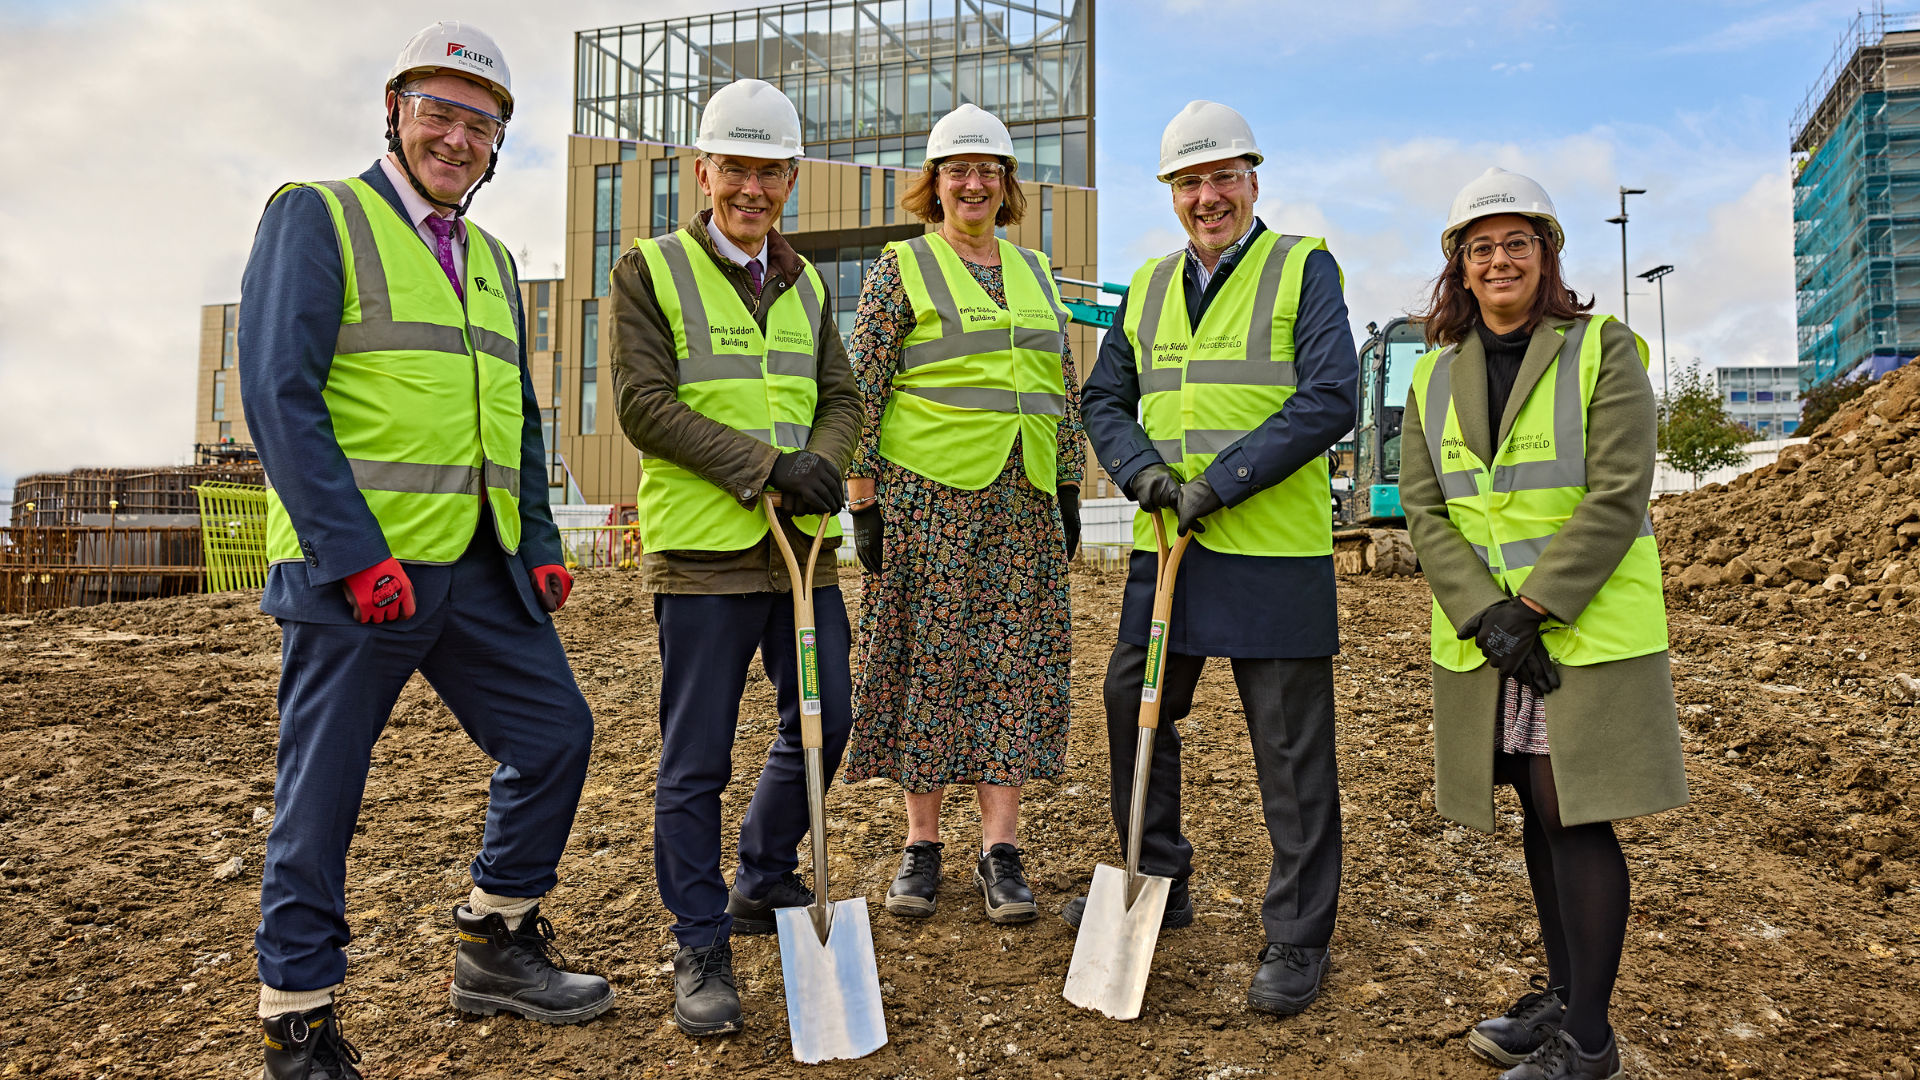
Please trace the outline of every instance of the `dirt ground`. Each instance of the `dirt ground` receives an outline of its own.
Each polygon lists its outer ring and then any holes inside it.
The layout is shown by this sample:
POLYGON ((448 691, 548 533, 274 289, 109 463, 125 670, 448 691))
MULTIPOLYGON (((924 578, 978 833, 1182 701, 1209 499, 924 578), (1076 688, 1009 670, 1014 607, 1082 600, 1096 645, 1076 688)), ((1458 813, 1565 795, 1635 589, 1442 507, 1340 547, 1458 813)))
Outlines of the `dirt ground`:
MULTIPOLYGON (((462 1017, 449 1008, 451 907, 465 896, 491 768, 424 683, 411 684, 379 745, 350 870, 351 972, 341 1011, 372 1077, 1135 1077, 1489 1077, 1461 1037, 1473 1022, 1506 1006, 1544 966, 1520 855, 1517 806, 1506 792, 1499 835, 1483 838, 1432 813, 1425 583, 1421 579, 1343 579, 1344 652, 1337 662, 1347 872, 1332 972, 1319 1003, 1294 1019, 1249 1012, 1243 997, 1262 938, 1257 912, 1268 854, 1239 706, 1224 662, 1209 666, 1186 735, 1189 830, 1197 848, 1196 925, 1161 938, 1142 1019, 1122 1025, 1071 1007, 1060 996, 1072 935, 1053 914, 1113 852, 1098 685, 1118 613, 1120 577, 1084 566, 1075 572, 1076 712, 1067 777, 1028 789, 1022 837, 1044 918, 1017 928, 986 924, 964 873, 951 874, 933 921, 903 922, 879 910, 905 824, 899 793, 882 782, 832 788, 829 809, 837 886, 869 897, 892 1042, 867 1060, 804 1069, 790 1060, 776 942, 735 938, 747 1027, 741 1035, 696 1043, 671 1026, 670 934, 651 879, 650 795, 657 760, 655 628, 636 574, 587 572, 558 623, 599 725, 591 772, 558 889, 545 906, 567 951, 611 976, 621 994, 612 1012, 580 1028, 462 1017)), ((1767 606, 1743 585, 1691 590, 1669 583, 1678 688, 1695 802, 1685 809, 1622 825, 1636 894, 1615 1019, 1631 1076, 1903 1077, 1920 1057, 1914 743, 1920 724, 1900 678, 1917 673, 1915 618, 1854 604, 1767 606)), ((277 631, 248 593, 78 609, 0 622, 0 877, 9 904, 0 943, 0 1077, 257 1076, 256 988, 250 947, 273 780, 277 631)), ((729 822, 737 822, 774 725, 771 687, 756 675, 742 708, 729 822)), ((958 851, 977 839, 977 820, 956 792, 949 840, 958 851)))

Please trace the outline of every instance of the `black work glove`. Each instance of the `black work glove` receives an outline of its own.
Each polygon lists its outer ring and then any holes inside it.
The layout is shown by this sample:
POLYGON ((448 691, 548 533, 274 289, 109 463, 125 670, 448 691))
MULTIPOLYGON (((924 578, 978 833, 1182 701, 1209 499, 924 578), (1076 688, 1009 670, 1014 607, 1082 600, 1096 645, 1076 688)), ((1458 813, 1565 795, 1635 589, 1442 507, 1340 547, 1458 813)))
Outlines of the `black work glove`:
POLYGON ((781 452, 771 471, 768 482, 782 494, 781 509, 791 516, 800 516, 838 513, 845 502, 840 472, 831 462, 809 451, 781 452))
POLYGON ((1151 513, 1175 508, 1179 500, 1181 484, 1177 475, 1168 465, 1156 463, 1144 467, 1136 473, 1130 484, 1132 497, 1142 510, 1151 513))
POLYGON ((1180 534, 1205 532, 1205 527, 1199 520, 1223 507, 1223 502, 1204 478, 1197 478, 1182 485, 1179 490, 1177 505, 1178 526, 1176 531, 1180 534))
POLYGON ((1077 554, 1081 535, 1080 504, 1080 493, 1078 487, 1061 485, 1057 491, 1060 513, 1065 535, 1067 557, 1070 562, 1077 554))
MULTIPOLYGON (((1549 616, 1535 610, 1518 597, 1512 597, 1489 606, 1468 619, 1457 633, 1459 640, 1473 640, 1504 678, 1519 678, 1523 667, 1538 668, 1543 662, 1549 670, 1552 666, 1540 642, 1541 627, 1549 616), (1531 655, 1537 647, 1542 655, 1536 659, 1531 655)), ((1534 687, 1538 692, 1545 693, 1543 677, 1534 687)))
POLYGON ((1560 687, 1561 681, 1555 665, 1542 642, 1536 640, 1532 648, 1523 659, 1514 677, 1531 688, 1537 696, 1543 697, 1560 687))
POLYGON ((880 507, 877 501, 863 509, 850 512, 854 523, 854 542, 857 558, 866 571, 878 575, 883 569, 883 521, 880 507))

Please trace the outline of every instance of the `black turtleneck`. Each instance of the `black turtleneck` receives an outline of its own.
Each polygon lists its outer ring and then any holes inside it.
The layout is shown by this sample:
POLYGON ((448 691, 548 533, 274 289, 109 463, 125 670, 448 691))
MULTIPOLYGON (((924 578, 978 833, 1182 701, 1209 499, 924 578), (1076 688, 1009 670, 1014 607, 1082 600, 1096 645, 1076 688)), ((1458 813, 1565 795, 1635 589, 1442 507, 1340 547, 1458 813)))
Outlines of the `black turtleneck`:
POLYGON ((1495 335, 1481 322, 1476 328, 1486 356, 1489 416, 1493 438, 1498 441, 1501 422, 1532 336, 1532 330, 1524 328, 1502 335, 1495 335))

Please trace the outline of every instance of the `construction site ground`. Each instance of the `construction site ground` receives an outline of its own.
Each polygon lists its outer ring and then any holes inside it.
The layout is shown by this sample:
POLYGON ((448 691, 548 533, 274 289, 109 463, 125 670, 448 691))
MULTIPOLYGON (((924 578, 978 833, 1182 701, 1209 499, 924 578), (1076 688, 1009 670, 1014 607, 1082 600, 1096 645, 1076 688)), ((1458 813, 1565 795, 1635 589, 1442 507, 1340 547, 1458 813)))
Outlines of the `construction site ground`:
MULTIPOLYGON (((339 1006, 370 1077, 1137 1077, 1493 1077, 1466 1049, 1464 1031, 1509 1004, 1544 965, 1521 858, 1517 805, 1503 789, 1498 836, 1449 825, 1432 812, 1426 583, 1420 578, 1343 577, 1338 725, 1346 849, 1343 901, 1325 992, 1307 1013, 1282 1019, 1248 1010, 1244 996, 1263 938, 1257 914, 1269 858, 1242 714, 1225 661, 1209 664, 1184 734, 1187 828, 1196 848, 1196 925, 1161 937, 1141 1019, 1121 1024, 1074 1008, 1060 997, 1073 937, 1055 913, 1114 851, 1099 686, 1119 610, 1121 575, 1082 565, 1074 570, 1075 711, 1067 776, 1026 791, 1021 838, 1044 917, 1020 927, 987 924, 966 872, 978 820, 962 790, 949 799, 949 870, 933 920, 903 921, 880 910, 905 827, 899 790, 881 781, 830 789, 828 812, 837 891, 868 897, 892 1041, 868 1059, 805 1068, 791 1061, 776 940, 735 937, 745 1032, 696 1042, 672 1026, 669 921, 653 885, 650 800, 657 761, 657 649, 650 602, 634 572, 586 572, 558 623, 598 727, 592 766, 558 888, 544 906, 569 954, 612 978, 621 995, 609 1014, 577 1028, 462 1016, 450 1008, 451 908, 466 896, 491 767, 424 682, 411 683, 378 745, 349 869, 350 977, 339 1006)), ((1676 680, 1694 803, 1621 826, 1634 881, 1633 913, 1613 1015, 1630 1076, 1911 1077, 1920 1039, 1920 902, 1913 885, 1916 711, 1895 676, 1915 672, 1915 619, 1833 606, 1775 615, 1736 589, 1669 588, 1676 680)), ((68 610, 0 622, 0 883, 8 904, 0 946, 0 1077, 201 1077, 258 1075, 252 940, 265 834, 272 817, 278 629, 239 592, 68 610)), ((774 726, 773 690, 756 669, 742 707, 726 821, 736 827, 774 726)))

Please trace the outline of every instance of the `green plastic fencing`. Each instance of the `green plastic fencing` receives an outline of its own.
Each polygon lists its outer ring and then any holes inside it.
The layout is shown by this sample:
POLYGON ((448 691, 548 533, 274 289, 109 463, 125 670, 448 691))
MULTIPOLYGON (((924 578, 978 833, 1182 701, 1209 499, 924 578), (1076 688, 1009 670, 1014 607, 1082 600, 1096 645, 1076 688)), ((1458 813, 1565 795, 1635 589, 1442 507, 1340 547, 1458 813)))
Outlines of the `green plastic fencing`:
POLYGON ((267 574, 267 494, 264 486, 211 482, 193 487, 199 498, 207 593, 264 588, 267 574))

